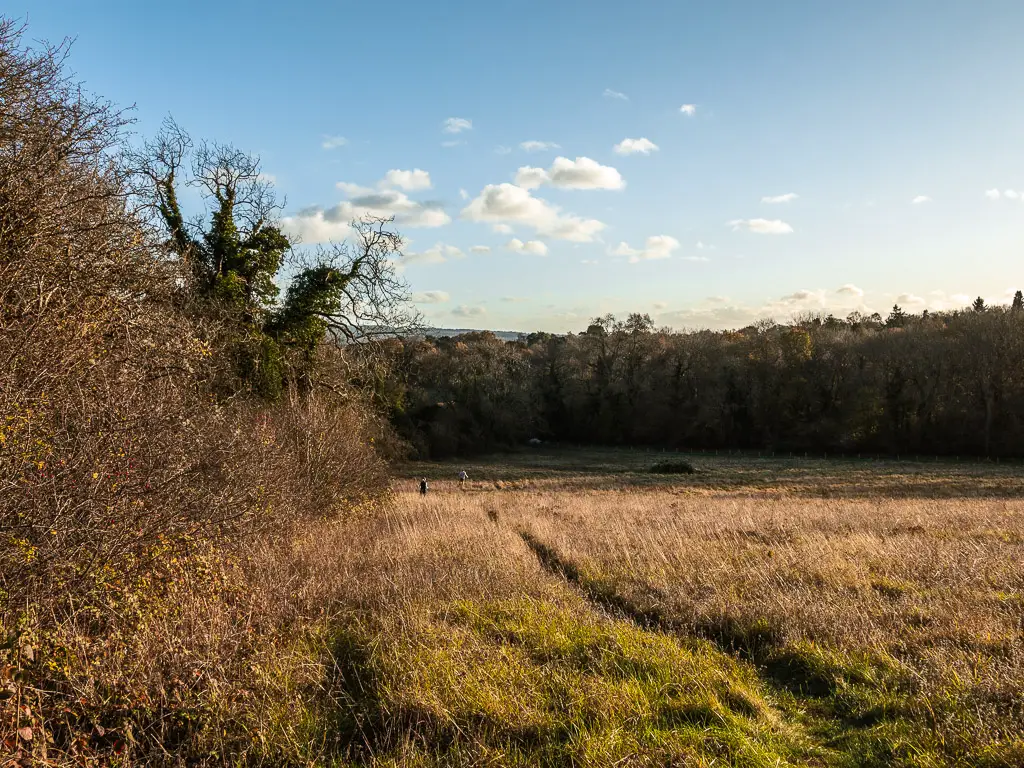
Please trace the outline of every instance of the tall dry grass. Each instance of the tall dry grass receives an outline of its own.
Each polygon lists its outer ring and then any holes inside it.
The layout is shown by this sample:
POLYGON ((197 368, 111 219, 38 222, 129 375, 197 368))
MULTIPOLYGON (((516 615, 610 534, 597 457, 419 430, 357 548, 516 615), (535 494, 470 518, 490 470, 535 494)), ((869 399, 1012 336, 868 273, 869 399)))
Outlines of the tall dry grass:
MULTIPOLYGON (((594 612, 686 640, 701 639, 755 667, 771 697, 815 718, 814 732, 840 756, 860 764, 1015 765, 1024 753, 1024 642, 1021 617, 1024 600, 1024 502, 998 493, 949 500, 939 472, 928 470, 932 499, 918 488, 914 498, 837 498, 831 480, 817 497, 805 486, 795 493, 701 489, 693 495, 687 482, 649 487, 607 488, 608 476, 597 477, 597 490, 580 490, 585 477, 567 474, 563 493, 556 474, 544 471, 529 491, 530 480, 478 481, 461 493, 453 481, 439 480, 426 500, 415 496, 411 483, 399 485, 404 513, 396 518, 404 542, 394 551, 416 555, 388 569, 384 588, 410 607, 442 606, 463 596, 482 601, 551 589, 587 603, 594 612), (452 574, 453 552, 464 564, 452 574)), ((477 465, 473 476, 500 474, 499 466, 477 465)), ((395 627, 379 630, 378 643, 394 642, 395 627)), ((457 466, 427 468, 429 472, 453 476, 457 466)), ((379 603, 370 613, 395 614, 379 603)))

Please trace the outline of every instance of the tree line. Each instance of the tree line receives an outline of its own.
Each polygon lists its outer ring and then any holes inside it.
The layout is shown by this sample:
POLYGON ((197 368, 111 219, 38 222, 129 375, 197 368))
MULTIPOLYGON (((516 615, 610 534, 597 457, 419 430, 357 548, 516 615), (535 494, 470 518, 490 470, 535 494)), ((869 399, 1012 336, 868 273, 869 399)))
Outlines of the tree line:
POLYGON ((389 346, 392 375, 377 388, 396 428, 420 453, 436 456, 468 454, 522 444, 531 438, 599 445, 637 445, 687 449, 735 449, 848 453, 866 452, 1024 457, 1024 298, 1019 290, 1010 306, 986 306, 982 298, 964 310, 912 314, 895 305, 887 317, 808 315, 784 325, 765 320, 740 330, 676 332, 655 327, 648 315, 632 314, 622 321, 610 316, 595 319, 583 333, 562 335, 535 333, 504 343, 485 331, 448 338, 409 338, 389 346))

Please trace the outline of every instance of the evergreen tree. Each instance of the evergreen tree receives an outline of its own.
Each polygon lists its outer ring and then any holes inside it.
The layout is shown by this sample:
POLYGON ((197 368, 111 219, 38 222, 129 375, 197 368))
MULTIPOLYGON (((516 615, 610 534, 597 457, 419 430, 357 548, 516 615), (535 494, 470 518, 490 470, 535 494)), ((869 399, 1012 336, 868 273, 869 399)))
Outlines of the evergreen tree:
POLYGON ((885 323, 887 328, 904 327, 907 318, 906 314, 898 304, 895 303, 885 323))
POLYGON ((983 298, 979 296, 975 300, 972 304, 972 310, 975 312, 984 312, 986 308, 985 302, 983 298))
POLYGON ((1013 298, 1011 309, 1014 311, 1019 311, 1024 310, 1024 294, 1021 290, 1017 290, 1013 298))

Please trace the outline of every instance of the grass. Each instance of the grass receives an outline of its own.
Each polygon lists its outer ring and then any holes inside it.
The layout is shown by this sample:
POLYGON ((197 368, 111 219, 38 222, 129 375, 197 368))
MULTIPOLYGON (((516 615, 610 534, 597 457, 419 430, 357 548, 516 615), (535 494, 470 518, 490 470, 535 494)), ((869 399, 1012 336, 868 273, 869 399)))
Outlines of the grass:
MULTIPOLYGON (((77 646, 71 627, 60 651, 92 681, 74 680, 75 690, 95 692, 77 729, 92 734, 77 755, 80 764, 109 764, 310 765, 355 768, 454 766, 1003 766, 1024 765, 1024 530, 1023 471, 1013 466, 691 457, 698 474, 657 476, 648 472, 654 460, 643 453, 548 451, 460 463, 418 464, 397 469, 393 502, 344 521, 304 523, 293 534, 240 552, 228 568, 217 558, 205 575, 183 564, 141 614, 138 633, 77 646), (168 748, 168 754, 104 751, 104 741, 127 733, 118 716, 168 748), (433 480, 426 498, 416 492, 422 475, 433 480), (471 480, 461 489, 455 476, 465 467, 471 480)), ((56 647, 37 650, 37 665, 59 661, 56 647)))
POLYGON ((414 495, 412 480, 397 481, 399 505, 378 533, 379 592, 353 614, 362 680, 373 680, 373 697, 353 697, 349 717, 375 726, 346 759, 368 765, 610 765, 907 765, 1018 765, 1024 761, 1024 655, 1020 618, 1024 597, 1024 504, 1015 498, 1023 478, 1018 466, 739 459, 695 460, 700 475, 652 478, 649 455, 600 451, 526 454, 469 463, 416 464, 407 477, 429 476, 434 490, 424 499, 414 495), (470 475, 469 487, 459 490, 454 475, 464 467, 470 475))

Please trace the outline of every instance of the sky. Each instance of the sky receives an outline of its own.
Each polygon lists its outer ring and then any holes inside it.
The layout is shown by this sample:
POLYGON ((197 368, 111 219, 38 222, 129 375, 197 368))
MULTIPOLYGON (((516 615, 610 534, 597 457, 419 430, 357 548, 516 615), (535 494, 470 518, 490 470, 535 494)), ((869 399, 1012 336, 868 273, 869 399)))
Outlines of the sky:
POLYGON ((75 38, 69 65, 86 88, 132 110, 138 139, 153 135, 168 114, 193 135, 256 152, 287 202, 282 226, 307 245, 347 237, 349 220, 364 213, 393 215, 406 243, 397 263, 429 325, 443 327, 580 332, 595 315, 649 313, 658 325, 682 328, 739 328, 762 317, 784 322, 801 312, 887 312, 895 302, 909 311, 963 307, 976 296, 1003 303, 1024 283, 1024 121, 1020 45, 1024 35, 1024 4, 1016 0, 862 0, 855 2, 720 0, 715 2, 574 0, 341 2, 138 1, 14 0, 5 12, 28 22, 28 40, 75 38))

